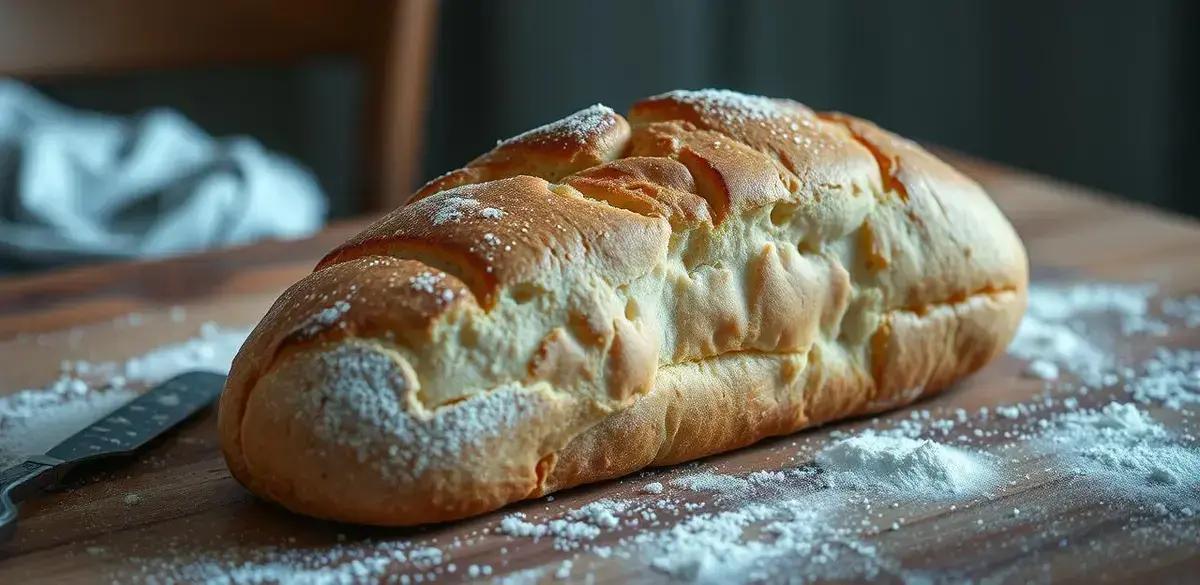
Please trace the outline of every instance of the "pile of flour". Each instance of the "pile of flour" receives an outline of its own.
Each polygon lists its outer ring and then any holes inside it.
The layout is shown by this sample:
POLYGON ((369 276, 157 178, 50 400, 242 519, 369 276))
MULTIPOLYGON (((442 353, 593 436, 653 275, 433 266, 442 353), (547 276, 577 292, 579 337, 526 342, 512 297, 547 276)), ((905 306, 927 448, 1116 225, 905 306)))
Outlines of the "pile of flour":
POLYGON ((903 436, 867 432, 835 442, 816 455, 816 463, 826 471, 826 476, 834 487, 844 487, 858 489, 876 489, 913 495, 925 499, 978 493, 990 484, 994 473, 982 456, 926 439, 914 439, 903 436))

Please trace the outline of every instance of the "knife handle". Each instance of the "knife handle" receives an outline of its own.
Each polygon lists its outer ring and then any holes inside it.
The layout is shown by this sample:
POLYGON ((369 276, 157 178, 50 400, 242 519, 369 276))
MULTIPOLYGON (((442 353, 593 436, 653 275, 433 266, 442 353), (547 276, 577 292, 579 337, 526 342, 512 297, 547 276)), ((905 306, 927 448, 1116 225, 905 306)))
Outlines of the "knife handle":
POLYGON ((47 456, 34 456, 17 465, 0 472, 0 542, 7 541, 15 532, 18 513, 17 502, 31 493, 54 484, 61 479, 64 470, 60 467, 63 461, 47 456))

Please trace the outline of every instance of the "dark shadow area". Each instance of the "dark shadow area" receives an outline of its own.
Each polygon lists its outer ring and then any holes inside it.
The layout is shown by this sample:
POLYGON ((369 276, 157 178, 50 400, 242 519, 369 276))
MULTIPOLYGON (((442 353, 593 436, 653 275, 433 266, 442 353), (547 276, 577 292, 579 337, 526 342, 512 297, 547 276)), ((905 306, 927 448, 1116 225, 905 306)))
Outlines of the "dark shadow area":
MULTIPOLYGON (((602 3, 513 0, 490 3, 442 1, 427 123, 423 178, 455 168, 504 138, 600 101, 621 110, 640 97, 675 88, 726 87, 759 94, 793 98, 820 109, 838 109, 866 117, 907 136, 1068 180, 1190 215, 1200 215, 1200 203, 1187 176, 1200 153, 1200 92, 1198 88, 1200 7, 1185 0, 1071 2, 1067 0, 995 2, 922 1, 902 3, 829 0, 778 1, 770 0, 618 0, 602 3)), ((248 134, 312 167, 332 199, 335 217, 358 212, 361 178, 360 109, 363 93, 361 75, 347 60, 327 59, 286 66, 126 74, 102 79, 57 79, 35 84, 54 98, 75 106, 124 113, 162 105, 177 108, 215 135, 248 134)))

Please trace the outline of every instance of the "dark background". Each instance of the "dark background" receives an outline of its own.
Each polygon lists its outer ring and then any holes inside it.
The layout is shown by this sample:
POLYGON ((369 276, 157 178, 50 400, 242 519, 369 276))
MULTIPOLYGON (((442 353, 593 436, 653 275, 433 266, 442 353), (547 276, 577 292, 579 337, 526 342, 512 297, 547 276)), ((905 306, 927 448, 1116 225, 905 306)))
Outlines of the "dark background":
MULTIPOLYGON (((426 133, 425 179, 457 167, 503 138, 600 101, 621 110, 640 97, 676 88, 723 87, 799 100, 819 109, 837 109, 867 117, 901 134, 1076 182, 1194 216, 1200 215, 1200 203, 1189 177, 1200 152, 1200 4, 1188 0, 1126 1, 929 1, 807 0, 689 1, 681 0, 596 2, 540 0, 473 1, 443 1, 426 133)), ((335 215, 352 214, 359 184, 359 106, 363 93, 360 73, 347 61, 326 58, 296 66, 177 71, 38 84, 49 95, 75 106, 126 114, 161 104, 179 109, 214 135, 248 134, 312 167, 331 197, 335 215)))

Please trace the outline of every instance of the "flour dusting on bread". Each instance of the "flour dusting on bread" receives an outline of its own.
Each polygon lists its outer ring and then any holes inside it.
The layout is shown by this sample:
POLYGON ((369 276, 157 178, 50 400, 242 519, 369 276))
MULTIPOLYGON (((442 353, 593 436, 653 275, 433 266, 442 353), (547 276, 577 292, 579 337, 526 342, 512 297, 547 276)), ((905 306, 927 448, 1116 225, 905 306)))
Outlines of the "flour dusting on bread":
POLYGON ((444 468, 457 464, 469 448, 480 449, 488 442, 504 437, 525 420, 536 405, 518 387, 506 387, 463 401, 412 416, 412 393, 418 391, 405 376, 398 375, 395 361, 373 348, 359 344, 340 344, 318 356, 324 381, 308 398, 319 413, 317 435, 331 443, 350 447, 360 462, 378 465, 387 475, 418 476, 430 468, 444 468))
POLYGON ((442 207, 438 208, 434 213, 431 219, 432 223, 436 226, 448 223, 462 221, 469 211, 479 207, 479 201, 467 197, 453 196, 444 198, 442 207))
POLYGON ((300 329, 303 335, 314 335, 327 328, 334 325, 350 310, 351 306, 347 300, 338 300, 331 305, 322 309, 311 316, 309 320, 300 329))
POLYGON ((745 94, 725 89, 704 89, 702 90, 674 90, 655 97, 670 99, 683 103, 693 105, 701 109, 707 114, 738 122, 747 120, 762 121, 783 117, 783 113, 776 101, 766 97, 745 94))
POLYGON ((444 279, 444 274, 440 273, 436 273, 424 271, 415 276, 410 277, 409 282, 414 290, 432 294, 436 292, 436 287, 444 279))
POLYGON ((517 143, 536 143, 541 141, 560 140, 583 144, 613 125, 615 113, 611 108, 602 104, 595 104, 565 118, 533 129, 520 134, 509 139, 498 142, 498 146, 517 143))
POLYGON ((485 207, 479 211, 479 215, 487 219, 499 220, 505 216, 503 209, 492 207, 485 207))

